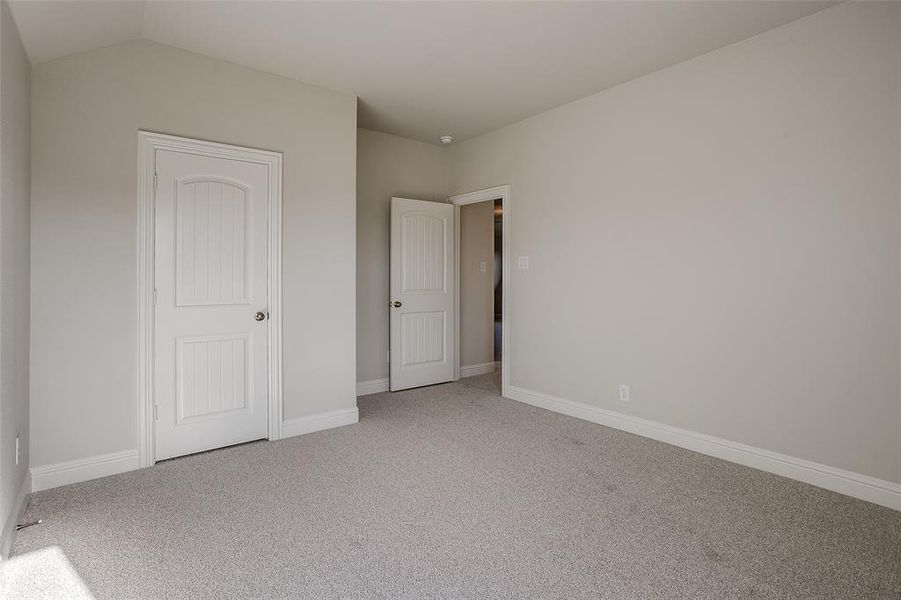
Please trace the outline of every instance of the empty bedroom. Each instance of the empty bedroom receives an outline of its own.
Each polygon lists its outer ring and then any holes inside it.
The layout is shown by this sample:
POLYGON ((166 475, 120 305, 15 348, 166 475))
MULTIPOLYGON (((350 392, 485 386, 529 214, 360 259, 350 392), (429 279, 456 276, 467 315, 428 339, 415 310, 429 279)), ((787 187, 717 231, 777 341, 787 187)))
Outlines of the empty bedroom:
POLYGON ((0 0, 0 596, 1 600, 522 598, 615 599, 901 599, 901 2, 869 0, 450 1, 0 0))

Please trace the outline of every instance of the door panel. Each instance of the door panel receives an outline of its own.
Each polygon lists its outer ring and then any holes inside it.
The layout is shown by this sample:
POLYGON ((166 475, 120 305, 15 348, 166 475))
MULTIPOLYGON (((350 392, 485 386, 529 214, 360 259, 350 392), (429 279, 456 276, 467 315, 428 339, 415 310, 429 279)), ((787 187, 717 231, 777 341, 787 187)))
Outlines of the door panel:
POLYGON ((196 180, 178 182, 177 204, 176 259, 177 282, 176 297, 178 306, 211 305, 230 303, 249 303, 246 274, 249 257, 246 244, 248 224, 246 190, 231 183, 204 178, 196 180))
POLYGON ((156 460, 263 438, 268 434, 267 373, 267 322, 254 320, 256 312, 268 313, 268 171, 265 165, 170 151, 158 151, 156 158, 157 179, 155 232, 156 238, 155 269, 156 302, 154 350, 155 354, 156 460))
POLYGON ((401 293, 442 293, 446 291, 445 253, 446 236, 444 219, 426 214, 404 214, 401 218, 401 230, 403 254, 401 276, 401 293))
POLYGON ((250 358, 251 354, 249 335, 191 338, 181 338, 176 341, 177 368, 176 379, 178 383, 176 424, 182 424, 192 419, 196 420, 226 412, 247 409, 251 395, 252 383, 250 358))
POLYGON ((454 327, 454 206, 448 204, 407 199, 393 198, 391 224, 391 301, 389 305, 391 338, 390 390, 394 391, 453 380, 455 355, 453 335, 454 327))
POLYGON ((402 333, 402 366, 419 365, 427 363, 443 362, 445 358, 445 352, 444 341, 447 337, 446 326, 446 314, 443 310, 438 312, 400 313, 402 333))

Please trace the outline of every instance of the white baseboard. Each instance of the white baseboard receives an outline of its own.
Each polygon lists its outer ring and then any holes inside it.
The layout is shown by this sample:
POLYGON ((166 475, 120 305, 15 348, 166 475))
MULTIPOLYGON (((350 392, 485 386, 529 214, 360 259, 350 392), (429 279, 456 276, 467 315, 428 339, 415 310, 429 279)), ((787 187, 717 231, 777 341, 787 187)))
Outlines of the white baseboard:
POLYGON ((34 492, 40 491, 64 485, 81 482, 134 470, 139 468, 139 459, 137 449, 99 455, 82 459, 31 468, 32 488, 34 492))
MULTIPOLYGON (((140 467, 137 449, 106 454, 60 463, 31 468, 31 489, 35 492, 134 470, 140 467)), ((282 426, 282 438, 333 428, 358 422, 358 412, 356 408, 328 412, 285 421, 282 426)))
POLYGON ((367 395, 389 391, 389 378, 381 378, 383 379, 378 379, 359 382, 357 384, 356 392, 357 396, 367 395))
POLYGON ((496 367, 496 363, 492 361, 486 363, 462 366, 460 368, 460 377, 463 378, 486 374, 494 372, 496 367))
POLYGON ((8 559, 16 534, 16 527, 25 511, 27 507, 32 485, 31 476, 27 471, 15 496, 12 508, 0 535, 0 561, 8 559))
MULTIPOLYGON (((389 391, 390 387, 390 382, 389 378, 381 378, 372 380, 357 382, 357 396, 362 396, 389 391)), ((486 363, 463 366, 460 367, 460 377, 462 378, 480 375, 494 372, 499 365, 495 361, 486 363)))
POLYGON ((284 421, 282 425, 282 439, 304 434, 357 423, 359 419, 358 410, 355 406, 354 408, 344 409, 326 412, 304 417, 297 418, 284 421))
POLYGON ((901 511, 901 484, 879 479, 782 454, 628 415, 516 387, 510 385, 508 398, 528 404, 660 441, 718 458, 779 475, 901 511))
MULTIPOLYGON (((137 449, 100 455, 82 459, 31 468, 31 489, 35 492, 134 470, 140 467, 137 449)), ((358 422, 358 408, 352 408, 328 412, 284 421, 282 427, 282 438, 333 428, 358 422)))

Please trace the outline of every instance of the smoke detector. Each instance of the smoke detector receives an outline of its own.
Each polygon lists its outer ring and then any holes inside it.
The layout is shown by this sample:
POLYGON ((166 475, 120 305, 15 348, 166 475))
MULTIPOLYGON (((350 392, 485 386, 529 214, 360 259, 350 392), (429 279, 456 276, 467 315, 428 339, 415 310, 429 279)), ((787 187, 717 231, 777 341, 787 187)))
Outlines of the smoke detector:
POLYGON ((454 142, 455 137, 448 135, 444 135, 440 137, 440 139, 441 143, 447 145, 445 144, 450 144, 454 142))

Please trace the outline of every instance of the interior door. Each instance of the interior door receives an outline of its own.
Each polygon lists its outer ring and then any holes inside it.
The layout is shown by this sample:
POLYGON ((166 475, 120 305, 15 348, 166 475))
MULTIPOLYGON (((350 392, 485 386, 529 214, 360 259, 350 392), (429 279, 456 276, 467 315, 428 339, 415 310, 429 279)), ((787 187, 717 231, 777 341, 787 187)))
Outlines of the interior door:
POLYGON ((390 288, 390 390, 394 391, 454 380, 456 354, 454 344, 455 318, 454 304, 455 268, 454 235, 454 206, 450 204, 392 197, 391 215, 390 288))
POLYGON ((155 322, 154 355, 156 460, 263 438, 268 436, 267 363, 268 245, 268 173, 265 165, 172 151, 156 152, 155 241, 155 322))

